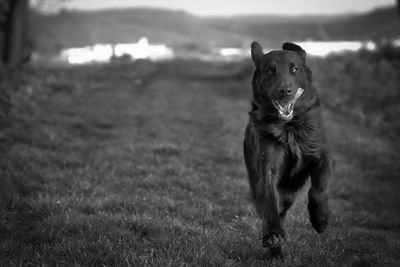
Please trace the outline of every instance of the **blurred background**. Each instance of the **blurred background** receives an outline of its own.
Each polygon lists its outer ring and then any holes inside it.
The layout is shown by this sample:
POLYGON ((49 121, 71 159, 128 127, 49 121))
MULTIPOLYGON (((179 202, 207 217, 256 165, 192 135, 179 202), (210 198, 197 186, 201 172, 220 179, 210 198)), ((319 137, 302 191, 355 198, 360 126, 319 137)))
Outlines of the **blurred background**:
POLYGON ((0 266, 260 266, 270 262, 272 266, 400 266, 400 205, 397 197, 400 187, 400 120, 400 3, 392 0, 316 1, 209 1, 153 0, 149 1, 53 0, 0 0, 0 266), (250 43, 257 40, 266 52, 280 48, 283 42, 295 42, 307 50, 307 61, 313 73, 313 83, 321 95, 326 131, 336 164, 335 176, 330 185, 332 217, 330 228, 323 236, 314 233, 308 221, 306 190, 301 191, 294 207, 289 211, 286 227, 288 235, 286 260, 268 262, 268 254, 261 246, 257 217, 248 199, 248 187, 242 152, 242 140, 251 98, 251 79, 254 68, 250 58, 250 43))
POLYGON ((203 59, 217 59, 240 57, 244 58, 248 56, 248 48, 251 41, 258 40, 268 50, 277 48, 285 41, 290 40, 304 44, 310 55, 325 55, 330 52, 345 49, 354 51, 363 48, 371 50, 384 43, 398 45, 398 13, 392 0, 380 1, 345 1, 320 3, 314 0, 297 6, 290 1, 277 2, 272 6, 259 1, 253 1, 246 3, 238 1, 227 5, 221 1, 185 3, 181 1, 153 1, 145 4, 140 1, 121 1, 110 4, 105 1, 37 0, 30 3, 30 10, 21 3, 15 19, 25 21, 29 20, 29 28, 25 26, 28 36, 26 42, 34 60, 51 60, 62 62, 76 63, 109 61, 111 57, 129 56, 134 59, 141 58, 161 59, 179 57, 195 57, 203 59))

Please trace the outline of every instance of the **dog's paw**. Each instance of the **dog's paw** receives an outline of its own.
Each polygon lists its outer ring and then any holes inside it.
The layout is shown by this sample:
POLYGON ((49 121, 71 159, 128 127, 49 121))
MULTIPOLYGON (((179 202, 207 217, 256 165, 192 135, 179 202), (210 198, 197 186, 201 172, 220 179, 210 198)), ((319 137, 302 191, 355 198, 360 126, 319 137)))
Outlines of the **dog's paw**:
POLYGON ((310 201, 308 205, 308 208, 310 216, 310 221, 313 227, 318 233, 322 233, 323 232, 327 229, 329 217, 329 211, 327 203, 320 203, 312 201, 310 201))
POLYGON ((268 232, 268 233, 264 235, 262 242, 263 247, 274 248, 284 243, 285 239, 285 234, 283 230, 281 229, 275 229, 268 232))
POLYGON ((310 217, 310 221, 313 227, 318 233, 322 233, 327 229, 328 223, 328 218, 326 217, 323 218, 319 217, 314 218, 310 217))

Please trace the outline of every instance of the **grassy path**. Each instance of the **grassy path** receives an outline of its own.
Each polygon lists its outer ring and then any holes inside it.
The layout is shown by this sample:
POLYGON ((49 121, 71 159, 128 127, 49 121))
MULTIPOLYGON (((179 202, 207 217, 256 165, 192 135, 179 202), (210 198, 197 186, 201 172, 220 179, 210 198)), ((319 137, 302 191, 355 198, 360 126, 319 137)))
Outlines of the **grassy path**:
POLYGON ((308 221, 305 192, 300 192, 297 202, 288 215, 287 230, 289 236, 287 245, 288 257, 284 262, 266 260, 266 253, 260 246, 256 216, 248 200, 248 189, 241 148, 244 127, 247 121, 249 77, 242 79, 233 77, 236 70, 213 65, 173 63, 152 66, 144 62, 131 65, 87 67, 44 71, 48 82, 37 84, 35 89, 42 88, 44 96, 36 100, 30 111, 13 115, 14 122, 0 138, 2 149, 1 170, 0 265, 65 266, 262 266, 266 264, 273 266, 395 266, 400 264, 400 219, 397 195, 399 184, 390 174, 397 175, 392 168, 395 155, 388 144, 341 117, 330 112, 326 114, 328 131, 337 159, 337 175, 331 186, 333 215, 331 229, 321 237, 313 231, 308 221), (378 152, 381 158, 373 157, 378 152))

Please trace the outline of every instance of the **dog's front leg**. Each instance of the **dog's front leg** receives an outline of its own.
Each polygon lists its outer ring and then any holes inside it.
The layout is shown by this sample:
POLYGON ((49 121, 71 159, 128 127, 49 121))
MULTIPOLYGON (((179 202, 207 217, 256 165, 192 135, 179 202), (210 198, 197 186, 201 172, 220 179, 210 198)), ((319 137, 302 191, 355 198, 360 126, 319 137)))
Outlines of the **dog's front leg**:
POLYGON ((279 197, 276 186, 277 182, 277 177, 276 168, 272 168, 272 166, 265 161, 259 162, 259 169, 258 173, 260 174, 256 190, 257 192, 254 196, 255 207, 262 220, 263 226, 263 246, 266 247, 273 248, 272 251, 278 251, 277 255, 281 253, 280 245, 284 242, 285 234, 282 225, 282 220, 280 219, 278 207, 279 203, 279 197))
POLYGON ((308 205, 308 209, 310 216, 310 220, 312 225, 319 234, 325 231, 327 227, 329 217, 328 198, 327 189, 328 191, 328 183, 330 179, 332 172, 332 165, 331 160, 328 155, 324 155, 316 164, 311 172, 311 187, 308 193, 309 202, 308 205))

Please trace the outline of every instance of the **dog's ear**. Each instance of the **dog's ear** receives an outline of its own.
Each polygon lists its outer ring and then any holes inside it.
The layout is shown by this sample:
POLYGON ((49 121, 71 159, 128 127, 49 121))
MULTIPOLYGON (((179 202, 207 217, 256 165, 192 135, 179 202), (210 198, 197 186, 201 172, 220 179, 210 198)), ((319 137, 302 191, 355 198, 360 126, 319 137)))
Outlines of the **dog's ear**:
POLYGON ((258 42, 255 41, 251 43, 251 54, 253 61, 257 67, 259 61, 263 55, 264 55, 263 50, 261 46, 258 42))
POLYGON ((287 42, 282 45, 283 50, 288 50, 297 52, 300 56, 300 57, 305 64, 306 60, 306 51, 299 46, 295 44, 288 42, 287 42))

